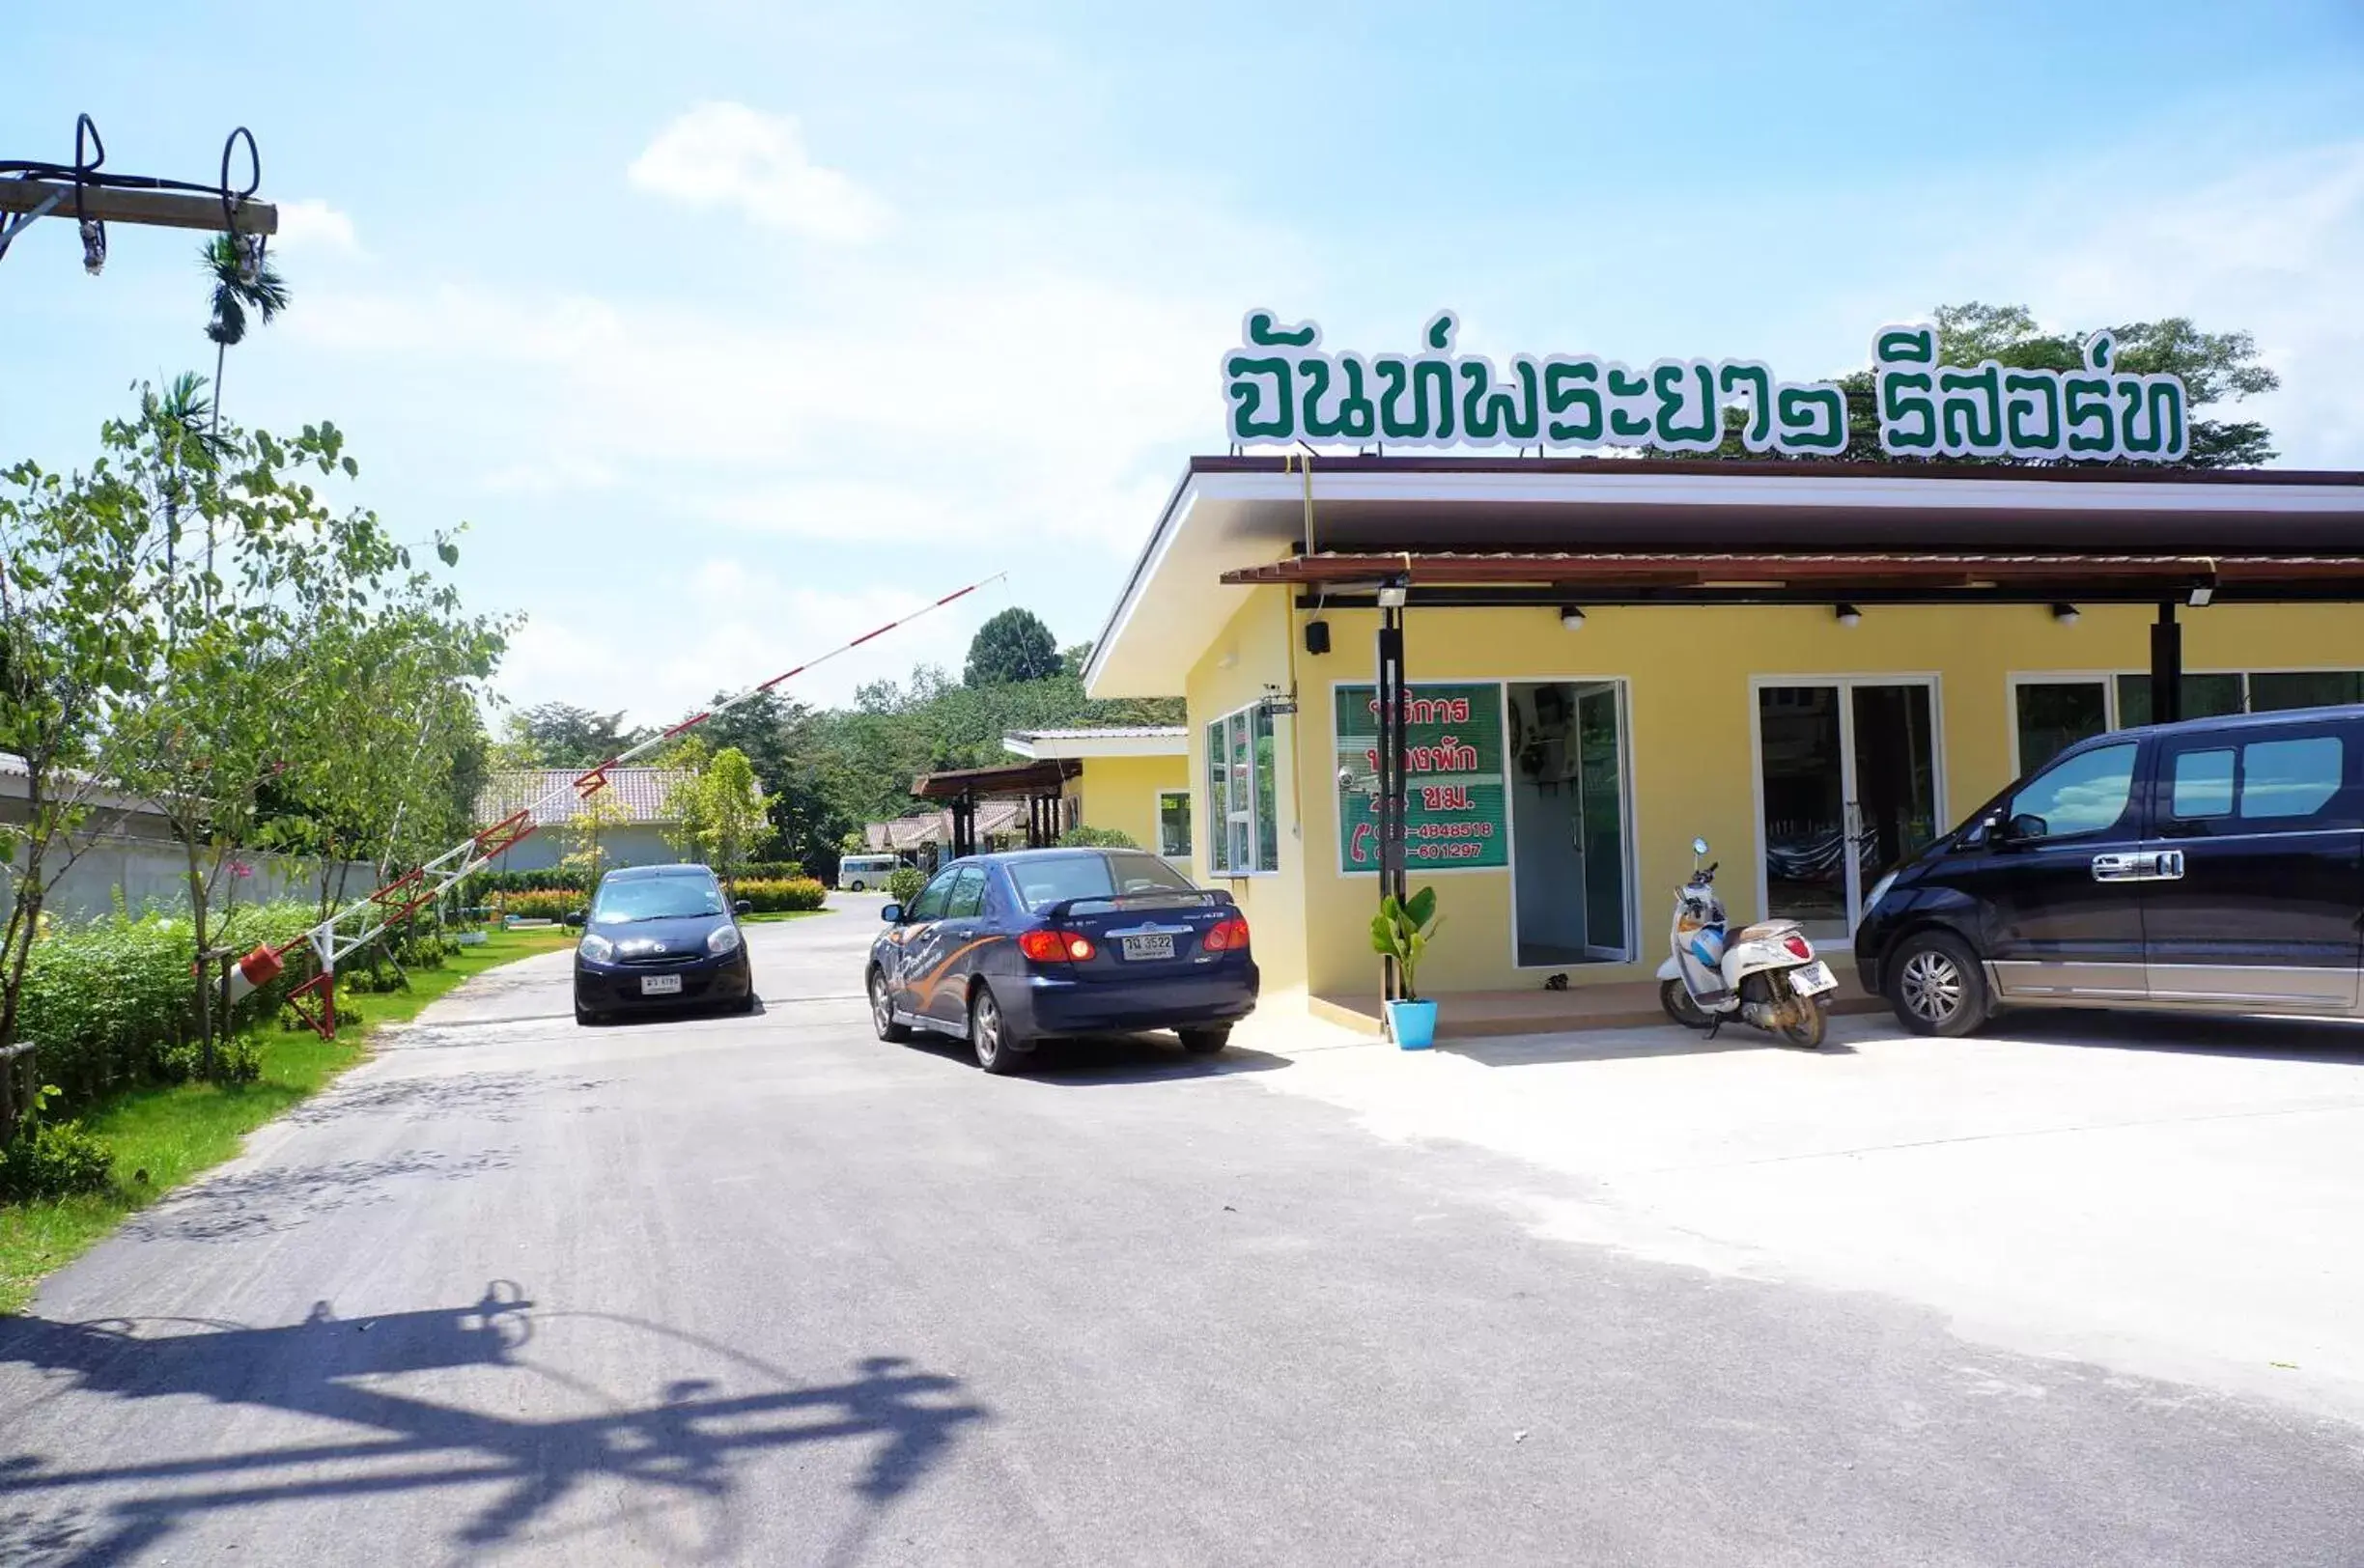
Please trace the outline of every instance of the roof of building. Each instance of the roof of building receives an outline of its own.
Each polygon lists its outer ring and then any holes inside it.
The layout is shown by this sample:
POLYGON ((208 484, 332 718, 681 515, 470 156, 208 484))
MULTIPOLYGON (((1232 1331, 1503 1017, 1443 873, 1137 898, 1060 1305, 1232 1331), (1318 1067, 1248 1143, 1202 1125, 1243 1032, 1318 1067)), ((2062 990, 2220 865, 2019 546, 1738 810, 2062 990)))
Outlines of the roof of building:
POLYGON ((1060 793, 1065 782, 1081 773, 1081 764, 1071 759, 1047 759, 1012 764, 938 771, 915 777, 910 791, 915 799, 953 799, 965 796, 976 800, 989 798, 1017 798, 1060 793))
MULTIPOLYGON (((537 826, 567 824, 586 809, 587 798, 577 797, 571 786, 583 770, 579 769, 499 770, 490 774, 476 801, 475 814, 479 826, 499 822, 519 811, 531 808, 537 826)), ((679 820, 679 814, 666 805, 672 791, 697 777, 693 770, 620 767, 606 770, 607 786, 589 798, 610 801, 620 808, 619 822, 630 825, 661 824, 679 820)))
MULTIPOLYGON (((163 814, 155 802, 128 794, 92 773, 72 769, 59 769, 52 770, 50 795, 61 794, 60 785, 77 797, 81 805, 127 813, 163 814)), ((30 765, 23 755, 0 750, 0 796, 22 798, 30 794, 30 765)))
POLYGON ((1111 726, 1023 731, 1004 735, 1003 749, 1017 756, 1034 759, 1187 755, 1187 729, 1177 726, 1111 726))
MULTIPOLYGON (((950 811, 936 811, 866 826, 866 839, 874 852, 909 852, 928 844, 951 844, 953 836, 950 811)), ((1025 801, 985 799, 976 804, 975 830, 980 839, 1019 830, 1025 824, 1025 801)))
POLYGON ((2364 473, 2103 466, 1540 458, 1318 456, 1308 474, 1278 454, 1194 458, 1150 534, 1084 672, 1093 697, 1173 696, 1254 588, 1233 574, 1296 556, 1484 553, 1914 551, 2220 554, 2230 549, 2323 557, 2364 552, 2364 473))

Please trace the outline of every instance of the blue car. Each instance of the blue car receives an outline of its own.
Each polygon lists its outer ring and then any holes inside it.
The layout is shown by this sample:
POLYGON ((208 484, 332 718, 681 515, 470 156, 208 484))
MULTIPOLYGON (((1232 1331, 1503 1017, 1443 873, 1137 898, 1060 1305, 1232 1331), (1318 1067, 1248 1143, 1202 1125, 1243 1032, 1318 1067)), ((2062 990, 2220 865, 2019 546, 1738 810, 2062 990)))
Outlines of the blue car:
MULTIPOLYGON (((576 954, 574 969, 575 1012, 578 1024, 596 1024, 616 1014, 719 1004, 740 1012, 752 1012, 756 997, 746 945, 735 916, 748 910, 747 903, 730 904, 712 871, 701 865, 660 865, 618 869, 605 875, 598 885, 576 954)), ((568 924, 584 923, 584 916, 570 916, 568 924)))
POLYGON ((1200 890, 1162 858, 1138 851, 1069 849, 986 854, 959 860, 940 872, 907 908, 889 903, 868 959, 866 988, 876 1031, 883 1041, 905 1042, 917 1029, 965 1039, 987 1073, 1022 1071, 1038 1040, 1065 1036, 1171 1028, 1191 1052, 1221 1051, 1234 1022, 1253 1011, 1260 984, 1245 919, 1226 892, 1200 890))

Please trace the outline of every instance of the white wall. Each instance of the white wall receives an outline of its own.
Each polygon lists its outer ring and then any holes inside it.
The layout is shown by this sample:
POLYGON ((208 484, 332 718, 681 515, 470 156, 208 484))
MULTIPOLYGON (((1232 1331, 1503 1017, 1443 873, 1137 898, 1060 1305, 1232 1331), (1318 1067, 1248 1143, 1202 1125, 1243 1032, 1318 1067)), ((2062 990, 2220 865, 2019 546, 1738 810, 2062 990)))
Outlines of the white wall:
MULTIPOLYGON (((185 854, 180 846, 142 839, 103 838, 91 844, 51 886, 42 908, 63 920, 85 920, 112 913, 120 896, 124 908, 133 914, 153 910, 184 914, 188 909, 185 854)), ((213 907, 231 899, 240 905, 288 899, 315 902, 322 891, 323 863, 317 860, 247 852, 237 862, 250 868, 251 876, 235 879, 226 868, 214 882, 213 907)), ((375 885, 375 867, 356 863, 350 868, 344 884, 346 903, 365 896, 375 885)), ((14 902, 13 879, 0 870, 0 909, 14 902)), ((333 880, 333 864, 325 872, 333 880)))
MULTIPOLYGON (((611 869, 617 866, 678 863, 686 857, 665 839, 663 828, 653 825, 629 825, 608 828, 600 835, 604 867, 611 869)), ((542 828, 493 859, 491 870, 526 871, 549 869, 577 847, 571 831, 561 828, 542 828)))

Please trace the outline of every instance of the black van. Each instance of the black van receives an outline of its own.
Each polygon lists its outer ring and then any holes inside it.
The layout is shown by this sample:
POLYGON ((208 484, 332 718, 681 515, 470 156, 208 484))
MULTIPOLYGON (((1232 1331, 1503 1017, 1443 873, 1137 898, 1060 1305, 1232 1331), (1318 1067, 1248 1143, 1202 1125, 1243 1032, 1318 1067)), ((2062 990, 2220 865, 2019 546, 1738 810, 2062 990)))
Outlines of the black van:
POLYGON ((1854 941, 1860 981, 1916 1033, 1956 1036, 1975 1030, 1999 1006, 2147 1007, 2231 1013, 2357 1016, 2364 938, 2364 705, 2212 718, 2112 732, 2078 742, 1981 808, 1960 827, 1875 885, 1854 941))

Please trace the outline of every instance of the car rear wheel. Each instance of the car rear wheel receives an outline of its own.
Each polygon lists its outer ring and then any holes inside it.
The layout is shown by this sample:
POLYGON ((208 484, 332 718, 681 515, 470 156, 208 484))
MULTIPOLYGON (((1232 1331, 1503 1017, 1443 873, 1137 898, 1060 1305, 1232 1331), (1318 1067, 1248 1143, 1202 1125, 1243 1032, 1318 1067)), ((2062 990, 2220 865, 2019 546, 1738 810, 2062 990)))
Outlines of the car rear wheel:
POLYGON ((1990 1005, 1983 968, 1965 943, 1944 931, 1927 931, 1907 937, 1892 957, 1889 998, 1900 1022, 1911 1032, 1927 1036, 1958 1037, 1971 1033, 1986 1021, 1990 1005))
POLYGON ((1227 1044, 1231 1031, 1228 1026, 1179 1029, 1176 1033, 1186 1051, 1201 1054, 1210 1054, 1222 1051, 1227 1044))
POLYGON ((980 1067, 987 1073, 999 1076, 1012 1075, 1022 1070, 1025 1055, 1011 1040, 1005 1016, 989 987, 980 986, 971 999, 969 1036, 971 1049, 980 1067))
POLYGON ((910 1029, 895 1022, 890 992, 881 970, 874 968, 870 972, 867 987, 875 1032, 882 1041, 899 1044, 908 1042, 912 1038, 910 1029))

